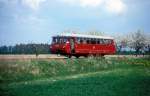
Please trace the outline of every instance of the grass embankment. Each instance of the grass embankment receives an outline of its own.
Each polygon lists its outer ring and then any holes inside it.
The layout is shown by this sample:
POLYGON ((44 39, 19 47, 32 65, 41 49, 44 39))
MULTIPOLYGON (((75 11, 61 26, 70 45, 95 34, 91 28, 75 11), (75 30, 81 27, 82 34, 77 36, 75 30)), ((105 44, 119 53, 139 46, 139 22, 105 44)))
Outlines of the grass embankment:
POLYGON ((55 60, 49 61, 43 60, 19 61, 1 61, 0 64, 0 76, 1 86, 0 91, 2 95, 15 96, 100 96, 98 95, 105 96, 150 96, 150 63, 149 59, 140 59, 116 58, 112 58, 105 60, 106 59, 95 58, 92 58, 88 59, 68 59, 56 61, 55 60))

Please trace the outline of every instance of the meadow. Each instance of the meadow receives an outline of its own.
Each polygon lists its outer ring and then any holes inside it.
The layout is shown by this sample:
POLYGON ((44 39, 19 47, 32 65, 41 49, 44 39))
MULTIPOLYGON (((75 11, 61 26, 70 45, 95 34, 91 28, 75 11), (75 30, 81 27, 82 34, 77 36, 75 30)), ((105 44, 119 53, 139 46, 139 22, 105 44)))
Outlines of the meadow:
POLYGON ((125 57, 121 58, 114 57, 105 59, 103 58, 99 58, 89 57, 91 58, 67 59, 63 59, 51 60, 41 59, 19 60, 0 60, 0 95, 3 96, 150 96, 150 58, 129 58, 125 57))

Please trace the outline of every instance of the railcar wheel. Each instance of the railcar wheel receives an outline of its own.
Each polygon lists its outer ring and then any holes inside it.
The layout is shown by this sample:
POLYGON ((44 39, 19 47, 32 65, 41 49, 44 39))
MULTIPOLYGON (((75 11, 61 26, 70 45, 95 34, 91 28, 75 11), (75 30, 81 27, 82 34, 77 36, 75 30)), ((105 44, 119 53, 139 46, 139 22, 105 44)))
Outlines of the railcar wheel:
POLYGON ((81 56, 76 56, 74 57, 79 58, 81 56))
POLYGON ((86 58, 89 56, 87 55, 83 56, 86 58))
POLYGON ((101 58, 105 59, 105 58, 104 54, 101 54, 100 56, 101 58))
POLYGON ((72 56, 73 55, 68 55, 68 58, 71 58, 72 56))
POLYGON ((88 57, 89 58, 91 59, 95 57, 94 56, 93 54, 89 54, 88 57))
POLYGON ((104 57, 104 54, 102 54, 99 56, 104 57))
POLYGON ((58 57, 60 57, 60 54, 57 54, 58 57))

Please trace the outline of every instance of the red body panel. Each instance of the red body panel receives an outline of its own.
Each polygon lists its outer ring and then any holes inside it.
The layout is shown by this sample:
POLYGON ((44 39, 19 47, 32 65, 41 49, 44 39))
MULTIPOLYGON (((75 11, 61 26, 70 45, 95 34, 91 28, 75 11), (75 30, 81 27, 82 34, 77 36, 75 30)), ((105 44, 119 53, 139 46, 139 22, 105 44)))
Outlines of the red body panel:
POLYGON ((58 53, 70 54, 70 45, 66 43, 67 44, 52 44, 50 45, 50 49, 51 53, 57 54, 58 53))
POLYGON ((71 39, 67 39, 69 40, 64 44, 51 44, 50 48, 51 52, 52 53, 57 54, 57 53, 65 55, 81 56, 94 55, 101 55, 114 54, 116 51, 115 45, 113 39, 112 42, 109 44, 78 44, 75 37, 73 37, 74 41, 74 50, 72 53, 71 49, 71 45, 69 41, 71 39))
POLYGON ((115 53, 115 49, 114 45, 106 45, 100 44, 102 45, 98 44, 76 44, 75 51, 75 53, 80 54, 114 54, 115 53))

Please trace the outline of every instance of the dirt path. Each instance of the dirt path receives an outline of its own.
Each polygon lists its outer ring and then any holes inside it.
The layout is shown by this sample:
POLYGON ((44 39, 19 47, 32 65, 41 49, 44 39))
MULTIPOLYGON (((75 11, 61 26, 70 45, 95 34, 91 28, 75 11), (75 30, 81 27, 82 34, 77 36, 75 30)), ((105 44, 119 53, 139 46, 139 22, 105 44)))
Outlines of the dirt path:
MULTIPOLYGON (((36 57, 36 55, 0 55, 0 59, 1 61, 4 60, 24 60, 39 59, 63 59, 68 58, 64 56, 60 56, 52 54, 40 54, 40 55, 36 57)), ((143 55, 137 55, 139 56, 131 55, 105 55, 105 58, 112 58, 110 57, 119 58, 143 58, 143 57, 143 55)), ((144 57, 148 57, 148 55, 145 55, 144 57)))

